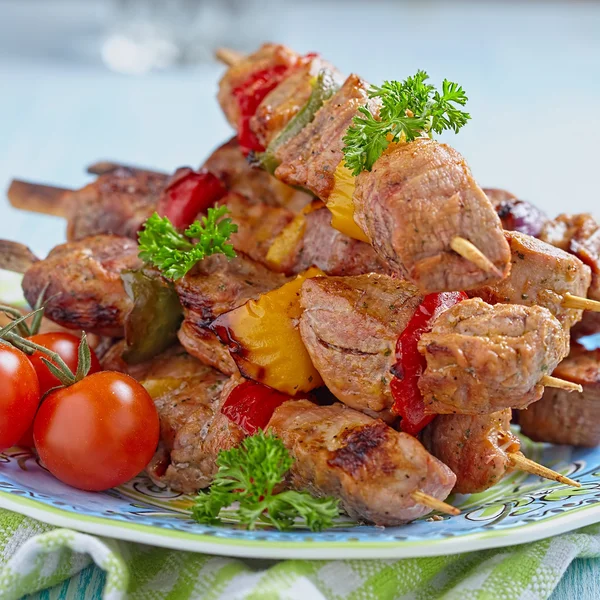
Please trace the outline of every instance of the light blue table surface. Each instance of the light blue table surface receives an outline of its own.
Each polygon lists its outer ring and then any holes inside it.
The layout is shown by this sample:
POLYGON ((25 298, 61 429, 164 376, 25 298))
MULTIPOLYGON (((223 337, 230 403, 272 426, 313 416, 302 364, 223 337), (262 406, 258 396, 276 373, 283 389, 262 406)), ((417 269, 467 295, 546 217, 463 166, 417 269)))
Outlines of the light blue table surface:
MULTIPOLYGON (((537 203, 549 213, 595 211, 600 214, 597 184, 600 129, 600 4, 589 2, 345 2, 330 1, 287 2, 260 2, 244 21, 245 36, 283 41, 302 51, 318 50, 346 72, 355 71, 374 82, 404 77, 419 68, 427 69, 436 83, 444 77, 459 81, 468 92, 473 120, 452 142, 466 157, 482 185, 503 187, 537 203)), ((102 65, 98 49, 110 16, 107 4, 96 0, 0 0, 0 188, 6 188, 12 176, 77 188, 88 181, 84 166, 99 159, 111 159, 169 170, 184 164, 198 165, 211 150, 231 134, 215 100, 216 82, 223 68, 213 62, 141 76, 127 76, 111 72, 102 65)), ((24 242, 41 255, 64 239, 64 224, 56 218, 17 212, 0 199, 2 236, 24 242)), ((553 596, 553 600, 600 598, 600 561, 576 561, 553 596)), ((91 570, 85 574, 91 599, 101 577, 91 570)), ((41 596, 45 598, 67 597, 66 589, 41 596)))

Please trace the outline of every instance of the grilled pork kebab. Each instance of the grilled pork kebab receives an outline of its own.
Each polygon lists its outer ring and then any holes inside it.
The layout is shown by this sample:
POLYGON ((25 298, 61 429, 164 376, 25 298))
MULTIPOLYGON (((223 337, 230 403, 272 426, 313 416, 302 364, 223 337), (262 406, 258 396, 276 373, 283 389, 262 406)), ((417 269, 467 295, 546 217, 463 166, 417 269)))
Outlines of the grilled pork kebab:
MULTIPOLYGON (((496 283, 509 273, 510 255, 496 211, 474 179, 462 156, 452 148, 427 138, 418 139, 389 148, 374 164, 372 170, 361 172, 353 183, 354 220, 380 256, 393 271, 411 281, 424 293, 448 290, 467 290, 496 283), (468 241, 486 257, 491 268, 484 270, 458 254, 453 243, 458 238, 468 241)), ((336 188, 336 173, 343 160, 344 137, 355 116, 366 106, 373 115, 378 115, 378 101, 368 95, 369 85, 357 75, 350 75, 331 97, 313 107, 311 96, 315 79, 319 73, 325 73, 334 83, 343 79, 336 69, 315 55, 303 57, 281 45, 267 44, 228 69, 220 83, 218 99, 229 122, 237 129, 241 145, 247 144, 247 137, 273 157, 275 176, 284 183, 307 190, 326 203, 336 188), (256 92, 254 82, 273 77, 271 89, 252 112, 248 114, 245 89, 256 92)))
MULTIPOLYGON (((540 398, 543 388, 540 382, 568 354, 568 337, 558 321, 545 307, 505 304, 489 305, 478 298, 457 303, 430 323, 431 331, 420 338, 418 351, 426 358, 427 368, 419 379, 419 387, 431 413, 485 413, 507 408, 522 408, 540 398)), ((313 362, 331 391, 341 402, 387 419, 392 402, 389 386, 395 361, 396 342, 424 299, 412 284, 380 273, 349 277, 324 277, 306 280, 300 293, 304 311, 300 320, 300 332, 313 362)), ((56 247, 45 260, 35 262, 24 275, 23 288, 28 302, 34 302, 43 288, 48 285, 47 316, 62 325, 122 337, 125 315, 132 305, 120 280, 120 269, 134 267, 138 262, 135 244, 129 239, 116 236, 95 236, 56 247)), ((241 256, 227 263, 223 257, 216 256, 200 263, 176 284, 182 303, 193 316, 189 318, 180 337, 190 352, 227 373, 236 371, 224 348, 214 340, 206 351, 195 333, 194 324, 213 326, 229 311, 268 290, 278 287, 285 281, 284 277, 261 268, 241 256), (245 267, 253 268, 251 280, 245 267)))
MULTIPOLYGON (((269 418, 265 429, 272 431, 280 437, 294 459, 288 480, 288 486, 318 495, 332 495, 340 499, 343 508, 353 519, 389 526, 407 522, 428 513, 431 509, 415 501, 412 496, 419 491, 441 500, 446 498, 455 484, 456 477, 449 468, 428 453, 416 438, 396 431, 384 423, 339 404, 320 406, 307 400, 284 399, 269 418)), ((142 381, 153 397, 160 416, 162 445, 147 470, 154 480, 175 490, 190 493, 209 486, 216 472, 216 457, 219 451, 237 446, 248 433, 222 413, 221 408, 242 381, 238 376, 229 378, 199 362, 176 346, 148 363, 131 368, 120 360, 121 349, 116 345, 103 359, 104 368, 123 370, 142 381)))

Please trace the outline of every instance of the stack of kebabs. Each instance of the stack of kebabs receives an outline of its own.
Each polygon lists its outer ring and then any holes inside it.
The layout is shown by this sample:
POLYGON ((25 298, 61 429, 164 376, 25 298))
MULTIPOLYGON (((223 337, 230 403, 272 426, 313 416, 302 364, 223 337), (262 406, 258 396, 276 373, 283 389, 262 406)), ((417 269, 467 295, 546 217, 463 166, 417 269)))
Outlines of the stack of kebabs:
POLYGON ((377 121, 380 102, 356 74, 345 79, 317 55, 300 56, 284 46, 268 44, 248 57, 222 52, 230 67, 220 83, 219 102, 238 135, 215 151, 198 171, 183 168, 171 175, 106 162, 89 167, 98 179, 78 192, 14 180, 8 195, 13 206, 66 217, 68 241, 39 261, 22 245, 2 242, 2 266, 25 273, 22 289, 31 305, 45 289, 47 317, 63 326, 106 336, 104 367, 125 371, 143 382, 154 398, 162 423, 162 443, 148 471, 155 481, 189 493, 210 486, 218 452, 236 445, 259 425, 278 434, 295 459, 287 485, 339 498, 346 513, 359 520, 384 525, 400 524, 435 510, 454 512, 443 500, 454 490, 465 494, 485 490, 515 467, 572 485, 579 484, 523 457, 510 427, 512 411, 518 410, 522 432, 536 440, 579 445, 600 444, 600 354, 584 349, 578 340, 599 330, 600 288, 600 227, 590 215, 561 216, 552 222, 533 206, 501 190, 481 190, 458 152, 426 136, 392 139, 367 168, 353 173, 343 151, 348 130, 366 110, 377 121), (225 205, 238 229, 230 238, 237 256, 210 255, 173 282, 138 257, 138 232, 156 210, 182 229, 213 205, 225 205), (149 340, 132 342, 129 334, 141 320, 149 340), (142 288, 168 299, 156 309, 148 292, 136 294, 142 288), (178 341, 164 333, 176 324, 178 341), (248 413, 235 403, 243 393, 248 413))

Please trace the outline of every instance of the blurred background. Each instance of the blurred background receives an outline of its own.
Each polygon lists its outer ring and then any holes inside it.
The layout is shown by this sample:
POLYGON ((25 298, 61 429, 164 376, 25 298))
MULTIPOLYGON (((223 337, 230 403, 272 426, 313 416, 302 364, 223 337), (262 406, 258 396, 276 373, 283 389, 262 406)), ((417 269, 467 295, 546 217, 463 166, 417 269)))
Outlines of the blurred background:
MULTIPOLYGON (((600 135, 600 2, 483 2, 288 0, 0 0, 0 185, 4 190, 13 176, 78 188, 90 179, 84 174, 85 165, 104 158, 168 170, 184 165, 198 166, 212 149, 232 135, 215 100, 218 79, 225 69, 212 59, 215 46, 226 45, 248 52, 265 40, 285 42, 300 52, 318 51, 347 73, 353 71, 378 84, 384 79, 402 79, 419 68, 427 70, 436 84, 445 77, 460 82, 468 93, 472 121, 459 135, 446 138, 465 155, 481 185, 503 187, 542 206, 550 215, 563 211, 598 210, 600 196, 593 181, 600 167, 597 140, 600 135)), ((64 223, 57 219, 13 211, 4 199, 0 203, 4 236, 26 242, 41 255, 64 239, 64 223)))

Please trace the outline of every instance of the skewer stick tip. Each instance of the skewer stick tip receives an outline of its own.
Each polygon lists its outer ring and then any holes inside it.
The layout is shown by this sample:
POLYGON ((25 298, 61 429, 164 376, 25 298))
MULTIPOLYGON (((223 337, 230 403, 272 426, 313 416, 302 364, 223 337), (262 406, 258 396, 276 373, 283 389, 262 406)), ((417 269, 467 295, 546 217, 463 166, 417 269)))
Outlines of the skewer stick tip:
POLYGON ((524 456, 521 452, 516 452, 512 453, 508 453, 512 466, 518 469, 538 476, 547 479, 559 482, 573 487, 580 488, 581 484, 578 482, 533 461, 524 456))
POLYGON ((600 312, 600 302, 586 298, 578 296, 573 295, 569 293, 565 293, 563 297, 562 305, 567 308, 593 311, 594 312, 600 312))
POLYGON ((540 383, 545 386, 564 390, 568 392, 577 392, 582 393, 583 389, 581 385, 576 383, 548 375, 546 375, 541 379, 540 383))
POLYGON ((494 275, 499 278, 503 278, 503 273, 470 241, 460 236, 456 236, 450 241, 450 246, 452 250, 484 271, 494 275))
POLYGON ((228 66, 232 66, 238 63, 243 59, 244 55, 237 51, 226 47, 216 48, 215 57, 221 62, 228 66))
POLYGON ((436 498, 420 490, 416 490, 411 494, 411 498, 416 502, 429 508, 449 515, 456 516, 460 514, 460 510, 443 501, 436 498))

